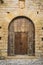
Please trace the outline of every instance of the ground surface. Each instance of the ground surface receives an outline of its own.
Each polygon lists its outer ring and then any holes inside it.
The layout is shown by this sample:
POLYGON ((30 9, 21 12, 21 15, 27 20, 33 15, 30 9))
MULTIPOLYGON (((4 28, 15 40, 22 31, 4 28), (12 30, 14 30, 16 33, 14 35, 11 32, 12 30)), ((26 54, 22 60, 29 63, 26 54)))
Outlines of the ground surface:
POLYGON ((43 59, 39 58, 41 59, 19 59, 11 60, 13 59, 9 60, 0 60, 0 65, 43 65, 43 59))

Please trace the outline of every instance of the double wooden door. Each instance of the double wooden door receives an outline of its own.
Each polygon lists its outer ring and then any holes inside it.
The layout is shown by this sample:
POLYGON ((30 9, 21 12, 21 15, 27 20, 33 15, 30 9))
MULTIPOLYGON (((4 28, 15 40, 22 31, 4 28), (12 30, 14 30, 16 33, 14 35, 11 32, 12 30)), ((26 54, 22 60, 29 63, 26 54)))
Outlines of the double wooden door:
POLYGON ((25 32, 16 32, 15 35, 15 54, 21 54, 19 55, 27 54, 28 48, 28 34, 25 32))

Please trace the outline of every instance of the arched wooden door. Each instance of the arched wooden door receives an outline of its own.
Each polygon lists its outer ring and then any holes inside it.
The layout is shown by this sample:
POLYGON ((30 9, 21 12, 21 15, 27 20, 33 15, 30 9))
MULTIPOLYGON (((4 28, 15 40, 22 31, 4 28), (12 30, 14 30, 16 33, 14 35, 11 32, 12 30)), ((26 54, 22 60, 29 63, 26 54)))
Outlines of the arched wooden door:
POLYGON ((21 17, 18 17, 12 20, 13 21, 9 24, 8 33, 8 55, 27 55, 25 54, 30 55, 35 55, 35 29, 34 25, 32 21, 26 17, 25 17, 19 16, 21 17))

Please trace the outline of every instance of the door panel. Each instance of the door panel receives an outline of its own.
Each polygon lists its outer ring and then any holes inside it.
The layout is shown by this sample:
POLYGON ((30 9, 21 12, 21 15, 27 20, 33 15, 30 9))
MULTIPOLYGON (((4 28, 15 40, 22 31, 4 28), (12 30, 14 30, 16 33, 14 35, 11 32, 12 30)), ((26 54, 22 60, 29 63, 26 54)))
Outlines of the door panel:
POLYGON ((15 33, 15 54, 19 54, 20 50, 20 44, 19 46, 21 38, 21 34, 19 33, 15 33))
POLYGON ((27 54, 28 46, 28 35, 25 31, 24 33, 21 33, 21 37, 22 47, 22 52, 23 54, 27 54))

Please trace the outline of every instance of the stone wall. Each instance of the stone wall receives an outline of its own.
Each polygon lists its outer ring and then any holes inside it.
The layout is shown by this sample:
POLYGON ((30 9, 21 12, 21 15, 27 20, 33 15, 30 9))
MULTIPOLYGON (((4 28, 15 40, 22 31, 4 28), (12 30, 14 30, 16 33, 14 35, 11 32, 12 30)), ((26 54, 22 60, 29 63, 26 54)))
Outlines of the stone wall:
MULTIPOLYGON (((19 5, 21 3, 19 3, 19 0, 4 0, 4 3, 1 3, 1 1, 0 1, 0 56, 6 57, 5 58, 19 58, 19 56, 17 56, 15 57, 15 56, 14 57, 9 57, 7 56, 7 45, 8 45, 8 27, 10 22, 10 23, 13 18, 17 17, 17 16, 25 16, 31 19, 33 22, 35 26, 35 57, 29 57, 29 56, 28 57, 26 56, 26 57, 23 57, 23 58, 37 58, 42 56, 43 57, 43 0, 37 0, 35 1, 35 0, 25 0, 25 3, 24 4, 21 4, 22 6, 19 5), (26 4, 24 5, 24 4, 26 4)), ((22 58, 21 56, 20 58, 22 58)))

